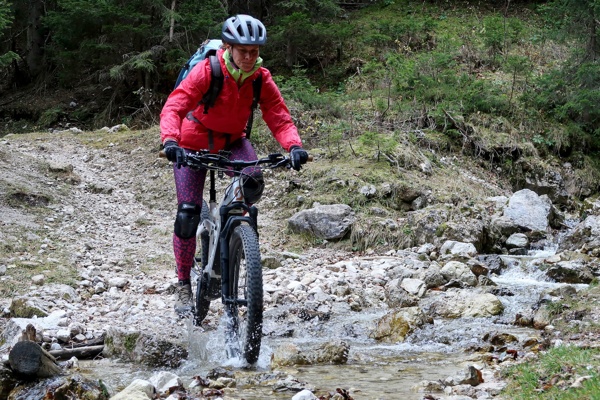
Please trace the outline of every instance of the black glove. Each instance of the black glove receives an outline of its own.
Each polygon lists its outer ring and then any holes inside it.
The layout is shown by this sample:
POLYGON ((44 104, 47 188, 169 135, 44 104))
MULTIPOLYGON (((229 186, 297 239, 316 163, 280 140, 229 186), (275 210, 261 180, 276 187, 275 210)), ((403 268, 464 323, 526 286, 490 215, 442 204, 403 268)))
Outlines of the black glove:
POLYGON ((177 142, 171 140, 164 142, 164 151, 167 159, 172 162, 176 164, 177 168, 181 168, 182 165, 185 166, 185 162, 186 154, 182 148, 178 146, 177 142))
POLYGON ((308 153, 301 147, 296 145, 291 147, 290 152, 290 157, 292 168, 297 171, 301 170, 301 165, 306 163, 308 160, 308 153))

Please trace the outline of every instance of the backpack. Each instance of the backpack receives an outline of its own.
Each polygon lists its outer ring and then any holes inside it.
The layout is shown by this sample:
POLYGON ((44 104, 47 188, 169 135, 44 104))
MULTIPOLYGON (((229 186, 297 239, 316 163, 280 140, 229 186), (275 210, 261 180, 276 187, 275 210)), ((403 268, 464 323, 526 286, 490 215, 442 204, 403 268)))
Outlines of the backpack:
MULTIPOLYGON (((209 108, 213 106, 222 88, 223 82, 223 76, 217 55, 217 51, 222 45, 222 41, 218 39, 209 39, 204 42, 185 64, 181 70, 176 81, 174 88, 177 88, 183 79, 187 77, 196 64, 197 64, 208 57, 211 69, 211 80, 208 91, 203 96, 201 102, 204 106, 204 113, 207 114, 209 108)), ((253 82, 253 99, 250 116, 245 129, 246 138, 250 137, 253 121, 254 112, 258 105, 262 84, 262 73, 253 82)))

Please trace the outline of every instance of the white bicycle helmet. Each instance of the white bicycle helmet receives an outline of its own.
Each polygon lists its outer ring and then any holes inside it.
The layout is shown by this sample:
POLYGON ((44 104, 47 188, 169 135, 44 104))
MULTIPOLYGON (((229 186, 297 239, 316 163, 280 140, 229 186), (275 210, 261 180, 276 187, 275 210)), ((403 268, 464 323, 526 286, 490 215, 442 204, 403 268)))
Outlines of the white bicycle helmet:
POLYGON ((224 22, 222 30, 222 41, 230 44, 253 45, 264 45, 266 42, 266 29, 262 22, 251 16, 243 14, 239 14, 229 18, 224 22))

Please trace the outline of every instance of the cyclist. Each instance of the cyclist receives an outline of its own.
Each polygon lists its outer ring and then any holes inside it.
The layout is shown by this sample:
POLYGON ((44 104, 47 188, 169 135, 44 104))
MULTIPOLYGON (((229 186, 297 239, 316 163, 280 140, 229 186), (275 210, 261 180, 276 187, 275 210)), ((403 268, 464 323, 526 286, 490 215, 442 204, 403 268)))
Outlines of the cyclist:
MULTIPOLYGON (((257 160, 257 154, 243 131, 250 116, 253 94, 253 79, 262 74, 262 82, 259 103, 263 118, 274 137, 285 150, 290 152, 292 167, 298 171, 308 158, 288 109, 269 71, 262 66, 263 60, 259 57, 260 49, 266 42, 266 29, 262 22, 251 16, 242 14, 227 18, 222 27, 223 47, 217 53, 224 79, 222 88, 213 106, 205 110, 200 101, 209 88, 212 75, 208 58, 196 66, 167 99, 160 116, 161 139, 167 159, 174 163, 173 167, 178 206, 174 226, 173 245, 178 280, 175 310, 180 315, 188 313, 192 309, 190 276, 196 245, 196 232, 200 219, 203 190, 207 171, 181 168, 185 153, 200 150, 209 150, 212 154, 224 149, 230 152, 230 159, 245 160, 257 160)), ((264 185, 260 169, 252 168, 245 172, 255 179, 246 179, 243 188, 246 200, 252 204, 262 196, 264 185)))

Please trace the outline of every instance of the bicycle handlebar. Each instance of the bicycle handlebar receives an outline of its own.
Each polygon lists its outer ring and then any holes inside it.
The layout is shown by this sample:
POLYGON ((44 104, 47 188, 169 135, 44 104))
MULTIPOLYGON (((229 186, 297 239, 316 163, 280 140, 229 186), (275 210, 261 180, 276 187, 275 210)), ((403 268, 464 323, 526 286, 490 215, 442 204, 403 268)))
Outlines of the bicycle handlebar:
MULTIPOLYGON (((291 166, 291 162, 290 158, 279 153, 272 153, 265 157, 250 161, 236 160, 230 160, 225 156, 221 154, 214 154, 207 151, 201 151, 199 152, 186 154, 185 161, 185 165, 192 168, 202 168, 218 170, 229 167, 233 168, 233 170, 241 170, 245 168, 262 165, 271 168, 285 167, 290 168, 291 166)), ((159 156, 164 158, 166 155, 164 151, 160 151, 159 156)), ((308 161, 312 161, 313 159, 312 155, 309 155, 308 161)))

